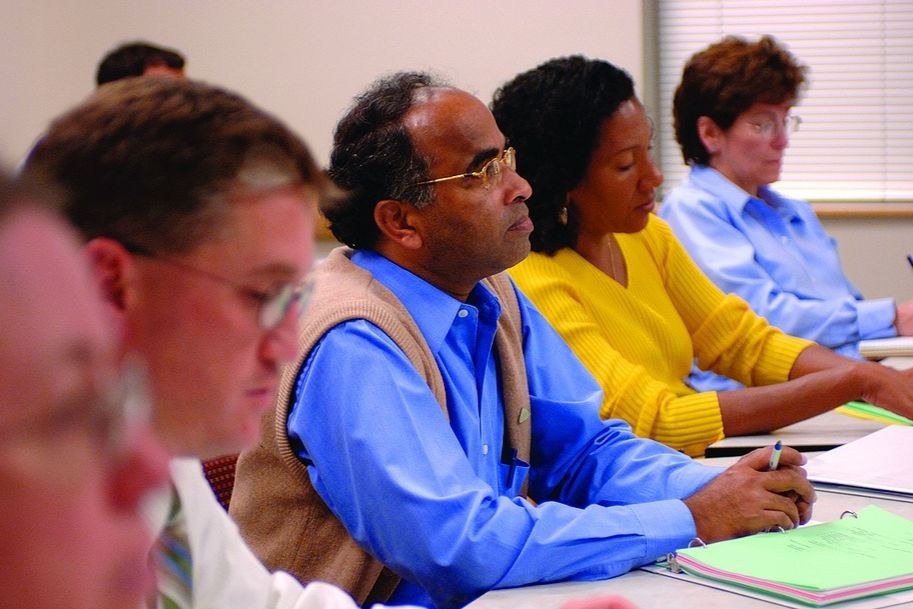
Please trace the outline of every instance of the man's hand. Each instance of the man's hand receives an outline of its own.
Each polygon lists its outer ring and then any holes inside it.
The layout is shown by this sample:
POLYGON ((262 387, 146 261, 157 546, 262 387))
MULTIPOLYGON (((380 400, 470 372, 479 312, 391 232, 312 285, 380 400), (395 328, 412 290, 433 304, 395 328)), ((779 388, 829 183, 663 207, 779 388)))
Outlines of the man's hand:
POLYGON ((755 533, 768 529, 779 527, 790 529, 808 521, 811 516, 811 507, 815 500, 815 493, 801 466, 805 463, 805 457, 792 448, 783 447, 777 470, 767 471, 772 448, 762 448, 749 453, 698 492, 684 500, 694 519, 698 536, 706 543, 755 533))

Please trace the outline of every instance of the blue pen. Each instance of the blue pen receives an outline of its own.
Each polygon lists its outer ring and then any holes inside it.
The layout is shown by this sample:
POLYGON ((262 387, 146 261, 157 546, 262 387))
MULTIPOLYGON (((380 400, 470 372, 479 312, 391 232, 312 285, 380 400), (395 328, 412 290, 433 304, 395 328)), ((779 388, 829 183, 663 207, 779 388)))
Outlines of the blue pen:
POLYGON ((778 467, 780 457, 782 450, 782 443, 778 440, 774 446, 770 457, 768 469, 771 471, 776 470, 778 467))

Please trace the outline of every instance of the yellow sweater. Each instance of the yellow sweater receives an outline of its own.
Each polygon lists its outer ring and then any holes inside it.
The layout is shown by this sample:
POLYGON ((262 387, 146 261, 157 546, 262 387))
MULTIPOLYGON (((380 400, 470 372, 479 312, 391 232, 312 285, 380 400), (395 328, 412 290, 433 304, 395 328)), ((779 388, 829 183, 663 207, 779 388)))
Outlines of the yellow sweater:
POLYGON ((702 455, 707 445, 724 437, 719 404, 716 392, 696 393, 684 383, 696 356, 701 367, 725 374, 749 386, 784 382, 800 352, 811 342, 786 335, 752 312, 742 298, 723 294, 695 265, 664 221, 652 215, 645 229, 636 234, 615 234, 627 264, 628 284, 625 288, 567 247, 550 256, 536 252, 510 270, 511 276, 562 336, 602 386, 604 397, 601 417, 627 420, 637 435, 652 438, 693 456, 702 455))

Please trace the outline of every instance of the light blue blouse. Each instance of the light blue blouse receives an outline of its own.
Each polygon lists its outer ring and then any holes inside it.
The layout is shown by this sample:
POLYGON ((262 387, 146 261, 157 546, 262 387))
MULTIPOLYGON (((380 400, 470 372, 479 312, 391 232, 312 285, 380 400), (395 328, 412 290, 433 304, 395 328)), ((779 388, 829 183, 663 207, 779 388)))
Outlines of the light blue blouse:
MULTIPOLYGON (((834 239, 828 235, 807 202, 787 198, 766 187, 759 189, 760 199, 751 196, 714 169, 706 166, 694 166, 685 180, 665 196, 659 213, 670 225, 678 238, 701 268, 723 291, 736 293, 747 301, 753 310, 789 334, 813 340, 842 354, 858 358, 858 340, 894 336, 895 302, 888 298, 865 300, 843 272, 834 239)), ((730 388, 706 379, 702 382, 691 380, 698 390, 730 388)))

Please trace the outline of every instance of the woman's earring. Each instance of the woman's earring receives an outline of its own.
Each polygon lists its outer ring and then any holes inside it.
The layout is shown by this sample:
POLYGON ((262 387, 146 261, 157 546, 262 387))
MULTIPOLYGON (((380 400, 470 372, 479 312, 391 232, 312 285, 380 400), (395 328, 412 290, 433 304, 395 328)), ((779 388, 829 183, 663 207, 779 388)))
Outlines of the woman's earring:
POLYGON ((558 220, 561 225, 567 225, 568 219, 568 210, 566 206, 563 206, 559 212, 558 220))

